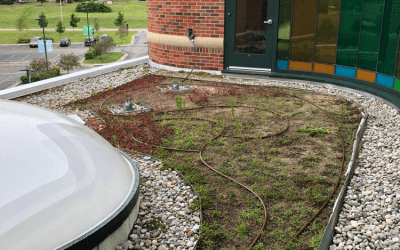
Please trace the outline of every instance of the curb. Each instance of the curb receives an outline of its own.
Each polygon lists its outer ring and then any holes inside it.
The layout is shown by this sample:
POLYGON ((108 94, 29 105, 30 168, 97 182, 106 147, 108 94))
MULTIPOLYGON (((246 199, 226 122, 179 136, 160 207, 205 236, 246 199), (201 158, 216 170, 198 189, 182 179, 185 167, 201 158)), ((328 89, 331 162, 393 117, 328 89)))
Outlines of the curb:
MULTIPOLYGON (((132 30, 136 32, 136 33, 132 35, 132 36, 130 44, 118 45, 117 44, 118 48, 120 46, 130 46, 134 44, 134 39, 136 35, 140 32, 141 32, 143 31, 138 31, 132 30)), ((20 45, 22 46, 23 45, 29 45, 29 43, 17 43, 13 44, 0 44, 1 45, 11 46, 12 45, 18 45, 16 46, 20 45)), ((72 43, 71 41, 71 45, 74 45, 78 44, 78 45, 83 43, 85 42, 76 42, 72 43)), ((56 44, 58 44, 57 42, 56 44)))
POLYGON ((132 35, 131 39, 131 43, 130 44, 120 45, 119 46, 119 47, 123 47, 132 46, 134 45, 134 40, 136 35, 140 33, 139 32, 138 30, 134 35, 132 35))
POLYGON ((341 212, 343 204, 345 193, 346 195, 348 185, 349 185, 355 169, 357 165, 359 153, 361 148, 361 139, 365 131, 366 127, 367 120, 369 115, 368 114, 364 117, 363 117, 359 126, 353 146, 353 152, 346 173, 343 175, 347 176, 341 191, 338 196, 334 205, 333 210, 326 228, 321 240, 318 250, 329 250, 333 238, 334 232, 335 227, 337 223, 339 214, 341 212))

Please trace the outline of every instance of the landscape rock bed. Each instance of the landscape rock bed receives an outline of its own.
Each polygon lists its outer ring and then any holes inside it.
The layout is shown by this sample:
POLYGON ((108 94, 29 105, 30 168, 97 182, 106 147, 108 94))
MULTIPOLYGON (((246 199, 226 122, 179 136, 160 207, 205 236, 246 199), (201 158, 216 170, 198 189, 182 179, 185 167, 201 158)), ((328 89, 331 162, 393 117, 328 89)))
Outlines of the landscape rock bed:
MULTIPOLYGON (((363 115, 369 114, 367 126, 359 158, 359 162, 345 198, 343 209, 336 229, 336 233, 330 249, 399 249, 399 206, 400 194, 398 181, 399 177, 399 139, 400 132, 399 121, 400 117, 398 111, 376 99, 330 87, 315 86, 311 84, 298 83, 294 81, 288 82, 261 80, 246 80, 238 78, 221 78, 205 76, 199 76, 192 74, 190 78, 212 80, 218 82, 228 82, 238 84, 272 86, 301 89, 336 95, 358 103, 363 115)), ((69 107, 63 106, 71 102, 89 97, 94 94, 111 88, 115 88, 127 82, 143 76, 143 64, 134 68, 108 74, 79 81, 56 88, 15 99, 16 100, 52 109, 58 112, 66 114, 78 114, 84 121, 97 116, 86 110, 81 110, 77 107, 69 107)), ((172 75, 184 78, 183 74, 150 68, 150 72, 161 75, 172 75)), ((156 195, 155 191, 147 190, 147 192, 156 195)), ((131 249, 140 249, 132 245, 131 249)), ((158 249, 164 248, 158 245, 158 249)), ((149 161, 149 165, 153 163, 149 161)))

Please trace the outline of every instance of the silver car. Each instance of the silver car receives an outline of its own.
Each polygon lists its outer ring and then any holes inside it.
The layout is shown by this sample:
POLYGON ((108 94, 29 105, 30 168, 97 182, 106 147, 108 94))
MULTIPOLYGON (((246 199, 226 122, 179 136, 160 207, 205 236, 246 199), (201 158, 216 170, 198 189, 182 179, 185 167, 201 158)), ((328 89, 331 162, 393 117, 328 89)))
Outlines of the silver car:
POLYGON ((40 37, 33 37, 30 42, 29 45, 31 47, 38 47, 38 40, 44 40, 40 37))

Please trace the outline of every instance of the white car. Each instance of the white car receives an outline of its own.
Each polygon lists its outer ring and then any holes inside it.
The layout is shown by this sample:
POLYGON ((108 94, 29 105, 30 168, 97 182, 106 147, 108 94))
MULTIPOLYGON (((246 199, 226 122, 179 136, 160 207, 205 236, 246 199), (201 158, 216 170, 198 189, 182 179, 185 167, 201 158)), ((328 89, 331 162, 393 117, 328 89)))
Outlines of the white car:
POLYGON ((38 47, 38 40, 44 40, 40 37, 33 37, 30 42, 29 45, 31 47, 36 47, 34 46, 38 47))
POLYGON ((110 38, 108 34, 103 34, 99 37, 98 41, 105 41, 110 38))

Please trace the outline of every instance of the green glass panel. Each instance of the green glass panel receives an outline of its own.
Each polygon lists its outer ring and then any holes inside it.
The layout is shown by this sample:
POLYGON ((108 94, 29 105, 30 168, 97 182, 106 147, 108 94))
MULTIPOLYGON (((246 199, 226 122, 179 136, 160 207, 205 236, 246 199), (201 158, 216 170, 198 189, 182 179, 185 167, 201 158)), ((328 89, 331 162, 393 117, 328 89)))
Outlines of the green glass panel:
POLYGON ((339 19, 340 7, 340 0, 319 0, 318 7, 318 15, 317 28, 315 48, 315 52, 314 61, 319 62, 335 64, 337 42, 338 32, 339 19))
POLYGON ((278 33, 277 54, 277 58, 279 59, 283 59, 287 60, 289 56, 289 44, 290 28, 291 14, 292 0, 281 0, 280 3, 279 14, 278 33))
POLYGON ((358 59, 358 68, 366 69, 376 71, 376 65, 377 63, 379 46, 381 30, 384 1, 378 0, 364 0, 364 7, 362 23, 361 30, 361 34, 359 50, 358 59))
POLYGON ((400 78, 400 43, 399 45, 397 59, 395 76, 396 78, 400 78))
POLYGON ((394 89, 400 91, 400 80, 399 79, 395 79, 394 84, 394 89))
POLYGON ((386 0, 384 14, 382 33, 379 54, 378 67, 377 71, 389 75, 394 75, 394 70, 396 66, 396 54, 399 43, 399 39, 398 38, 399 34, 400 20, 400 0, 386 0))
POLYGON ((362 10, 362 6, 363 0, 343 0, 341 4, 341 8, 339 30, 336 64, 350 66, 355 67, 357 62, 357 55, 359 39, 360 24, 361 20, 362 10))
POLYGON ((315 32, 316 17, 317 11, 317 0, 293 0, 293 12, 291 33, 290 50, 290 59, 294 60, 307 61, 312 61, 313 59, 314 42, 315 32))

